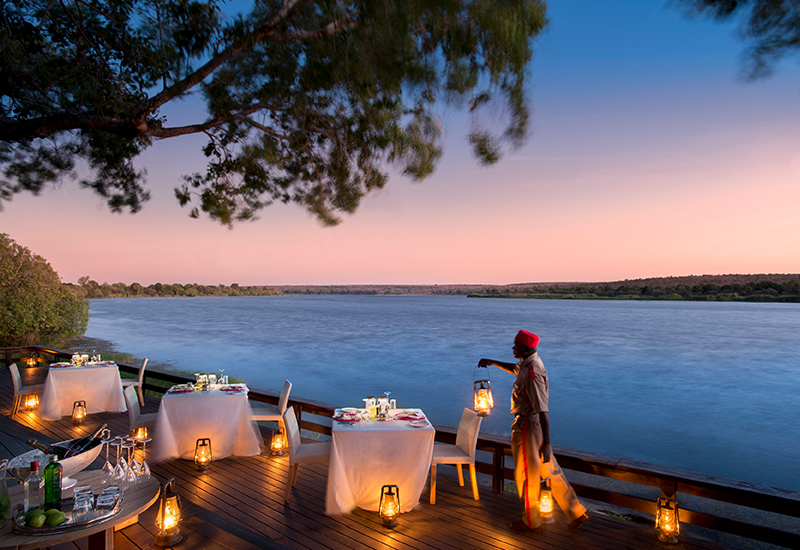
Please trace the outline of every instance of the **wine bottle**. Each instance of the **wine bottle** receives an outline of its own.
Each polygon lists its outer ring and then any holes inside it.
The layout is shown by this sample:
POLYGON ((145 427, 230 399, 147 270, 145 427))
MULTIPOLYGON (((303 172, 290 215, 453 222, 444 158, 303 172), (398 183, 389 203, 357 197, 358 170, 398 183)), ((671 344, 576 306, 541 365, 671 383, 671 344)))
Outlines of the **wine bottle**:
POLYGON ((28 439, 27 444, 48 454, 56 455, 59 460, 72 457, 82 453, 91 448, 102 431, 108 424, 104 424, 91 435, 85 437, 61 442, 50 445, 43 444, 33 439, 28 439))

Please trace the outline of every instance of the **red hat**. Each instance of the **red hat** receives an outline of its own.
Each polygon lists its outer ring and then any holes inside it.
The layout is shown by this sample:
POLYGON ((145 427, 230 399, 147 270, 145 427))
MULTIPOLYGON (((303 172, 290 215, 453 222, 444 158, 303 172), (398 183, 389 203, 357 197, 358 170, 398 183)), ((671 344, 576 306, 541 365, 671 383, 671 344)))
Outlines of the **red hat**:
POLYGON ((516 342, 531 348, 537 348, 539 341, 539 336, 530 332, 524 330, 520 330, 515 338, 515 342, 516 342))

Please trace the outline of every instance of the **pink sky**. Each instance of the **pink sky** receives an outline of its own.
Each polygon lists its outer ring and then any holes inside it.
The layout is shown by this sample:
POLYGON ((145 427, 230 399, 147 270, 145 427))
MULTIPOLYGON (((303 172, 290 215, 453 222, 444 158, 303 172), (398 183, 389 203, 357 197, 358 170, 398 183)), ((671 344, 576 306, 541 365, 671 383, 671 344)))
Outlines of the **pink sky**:
MULTIPOLYGON (((69 182, 38 197, 17 195, 0 214, 0 230, 49 261, 66 283, 86 275, 99 282, 238 284, 359 284, 508 283, 538 281, 596 281, 657 276, 732 273, 800 273, 800 81, 794 63, 784 62, 774 78, 748 85, 736 81, 741 44, 733 38, 731 29, 682 19, 679 14, 662 8, 616 14, 619 29, 594 29, 590 5, 575 1, 551 7, 552 29, 539 43, 532 77, 533 132, 526 145, 490 169, 481 168, 469 158, 460 114, 443 115, 448 131, 447 151, 437 172, 421 185, 394 176, 384 190, 366 198, 357 212, 335 228, 322 227, 299 207, 276 205, 263 210, 258 221, 228 229, 206 219, 192 220, 172 196, 181 176, 205 166, 195 137, 161 143, 141 157, 138 167, 147 167, 153 198, 137 216, 108 214, 102 200, 69 182)), ((617 2, 612 5, 622 11, 631 2, 617 2)))

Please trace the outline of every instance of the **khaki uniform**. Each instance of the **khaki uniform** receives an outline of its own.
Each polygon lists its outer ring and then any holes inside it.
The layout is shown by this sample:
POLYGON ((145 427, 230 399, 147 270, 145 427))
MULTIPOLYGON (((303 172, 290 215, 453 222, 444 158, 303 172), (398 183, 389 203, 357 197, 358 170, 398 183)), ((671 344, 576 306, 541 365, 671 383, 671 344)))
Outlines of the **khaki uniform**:
POLYGON ((554 499, 570 521, 576 519, 585 513, 586 509, 578 500, 574 491, 565 477, 554 456, 549 463, 540 463, 540 449, 543 438, 538 412, 548 412, 549 389, 547 373, 537 352, 522 360, 516 367, 516 376, 511 399, 511 412, 515 417, 512 427, 511 445, 515 466, 515 481, 523 508, 523 521, 529 528, 538 528, 541 524, 538 508, 540 484, 542 478, 551 477, 551 487, 554 499))

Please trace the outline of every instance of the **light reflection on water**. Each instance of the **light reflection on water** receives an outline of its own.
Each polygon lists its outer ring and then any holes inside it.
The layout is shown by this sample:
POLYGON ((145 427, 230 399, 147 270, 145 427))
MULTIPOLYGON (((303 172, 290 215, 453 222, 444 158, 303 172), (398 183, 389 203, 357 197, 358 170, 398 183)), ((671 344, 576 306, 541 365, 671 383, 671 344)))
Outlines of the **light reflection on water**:
MULTIPOLYGON (((550 376, 550 406, 553 444, 796 490, 800 490, 800 474, 795 467, 800 456, 800 363, 800 304, 474 299, 432 296, 281 296, 277 297, 112 299, 92 300, 92 314, 86 335, 115 342, 120 350, 192 372, 219 370, 245 379, 252 388, 278 391, 286 377, 293 382, 293 395, 341 406, 359 406, 363 397, 391 391, 399 406, 421 406, 434 423, 456 425, 463 407, 470 407, 474 367, 482 356, 513 362, 511 340, 521 327, 541 334, 540 353, 550 376)), ((511 376, 493 367, 490 374, 496 409, 482 425, 482 431, 509 435, 511 376)))

